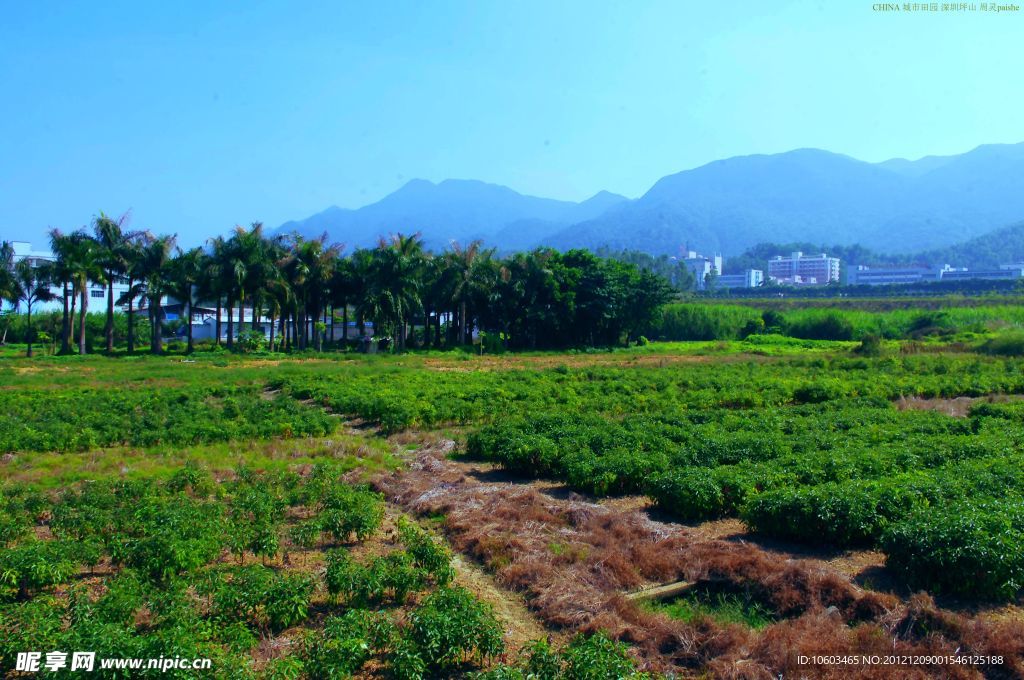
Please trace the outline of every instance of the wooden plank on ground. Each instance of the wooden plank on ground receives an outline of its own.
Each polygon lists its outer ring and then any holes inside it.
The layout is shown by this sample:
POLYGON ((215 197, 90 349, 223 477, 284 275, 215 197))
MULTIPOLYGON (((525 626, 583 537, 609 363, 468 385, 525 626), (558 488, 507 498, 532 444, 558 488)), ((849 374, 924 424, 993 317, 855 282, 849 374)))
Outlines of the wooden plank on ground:
POLYGON ((662 600, 667 599, 681 595, 696 584, 688 581, 680 581, 650 588, 626 594, 626 598, 634 600, 662 600))

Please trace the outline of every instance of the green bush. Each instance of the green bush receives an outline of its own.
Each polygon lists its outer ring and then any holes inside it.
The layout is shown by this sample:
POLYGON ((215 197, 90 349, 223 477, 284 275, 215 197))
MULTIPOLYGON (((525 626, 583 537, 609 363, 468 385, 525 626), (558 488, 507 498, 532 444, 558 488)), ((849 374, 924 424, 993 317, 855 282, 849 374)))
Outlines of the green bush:
POLYGON ((916 512, 889 527, 882 538, 881 545, 887 556, 887 565, 910 585, 941 593, 1000 600, 1013 600, 1024 587, 1024 499, 1018 498, 999 502, 961 503, 916 512))
POLYGON ((1006 332, 989 339, 982 344, 980 348, 983 352, 994 355, 1001 356, 1011 356, 1015 357, 1024 356, 1024 332, 1018 330, 1010 332, 1006 332))
POLYGON ((15 547, 0 550, 0 597, 16 597, 23 600, 40 589, 67 582, 78 570, 78 561, 74 559, 74 544, 62 542, 33 540, 15 547))
POLYGON ((359 671, 374 654, 388 648, 394 635, 394 627, 385 615, 362 609, 350 609, 341 615, 327 618, 321 631, 311 634, 305 644, 304 667, 310 680, 331 680, 352 675, 359 671))
POLYGON ((816 543, 823 543, 844 547, 874 545, 887 526, 915 508, 923 499, 903 480, 867 480, 838 483, 828 483, 815 486, 779 488, 751 497, 741 512, 741 517, 754 530, 774 537, 816 543))
POLYGON ((425 598, 422 602, 409 616, 409 624, 406 635, 428 668, 444 670, 471 658, 479 662, 503 653, 504 645, 502 629, 489 606, 477 600, 467 590, 457 587, 443 587, 425 598))

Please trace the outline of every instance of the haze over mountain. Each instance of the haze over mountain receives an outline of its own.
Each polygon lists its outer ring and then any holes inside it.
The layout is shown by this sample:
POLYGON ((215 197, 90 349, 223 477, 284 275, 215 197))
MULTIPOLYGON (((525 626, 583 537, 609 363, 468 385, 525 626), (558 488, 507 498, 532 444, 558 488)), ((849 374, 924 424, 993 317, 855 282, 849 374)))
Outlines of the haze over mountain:
POLYGON ((581 203, 525 196, 505 187, 471 180, 413 181, 376 203, 353 211, 333 207, 309 218, 284 224, 280 229, 314 236, 326 231, 332 239, 354 246, 370 245, 382 234, 421 231, 429 247, 442 248, 451 240, 481 239, 506 251, 545 245, 561 248, 602 246, 676 255, 684 244, 702 251, 735 254, 757 243, 805 241, 863 245, 879 251, 903 253, 945 247, 1024 219, 1024 145, 984 145, 961 155, 870 163, 818 149, 801 149, 779 154, 743 156, 717 161, 659 179, 642 197, 632 201, 604 191, 581 203))
POLYGON ((379 237, 398 232, 407 233, 421 232, 429 248, 445 248, 451 240, 466 242, 479 238, 505 249, 530 248, 545 237, 565 226, 594 218, 627 198, 603 191, 580 203, 524 195, 506 187, 474 180, 446 180, 436 184, 426 180, 414 179, 376 203, 354 210, 332 207, 304 220, 285 223, 278 232, 297 232, 308 237, 327 232, 332 239, 353 247, 373 245, 379 237))

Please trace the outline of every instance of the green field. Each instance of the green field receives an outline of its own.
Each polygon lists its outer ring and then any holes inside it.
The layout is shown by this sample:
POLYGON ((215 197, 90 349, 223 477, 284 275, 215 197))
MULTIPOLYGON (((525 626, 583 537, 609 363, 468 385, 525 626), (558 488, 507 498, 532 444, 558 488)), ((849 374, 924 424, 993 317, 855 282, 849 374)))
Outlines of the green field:
MULTIPOLYGON (((643 498, 656 518, 692 527, 715 521, 741 521, 750 540, 828 551, 881 551, 888 593, 903 599, 920 590, 970 611, 1008 605, 1013 625, 1024 625, 1018 606, 1024 581, 1024 405, 1024 359, 989 351, 993 330, 977 328, 951 340, 885 340, 868 355, 860 342, 760 334, 743 339, 661 343, 608 351, 485 355, 437 351, 388 356, 195 353, 192 357, 3 357, 0 361, 0 504, 0 669, 11 669, 17 651, 82 647, 121 657, 188 656, 212 658, 218 677, 445 677, 487 672, 489 677, 619 677, 646 663, 602 635, 573 636, 569 626, 553 644, 507 640, 491 606, 458 583, 444 539, 445 517, 423 523, 360 484, 383 475, 402 475, 421 434, 454 438, 456 460, 496 465, 518 479, 550 479, 592 498, 643 498), (610 669, 606 675, 586 675, 582 667, 610 669)), ((666 616, 694 629, 710 625, 765 635, 792 623, 764 597, 711 584, 695 594, 651 608, 645 616, 666 616)), ((586 551, 551 540, 551 553, 561 562, 586 559, 586 551)))

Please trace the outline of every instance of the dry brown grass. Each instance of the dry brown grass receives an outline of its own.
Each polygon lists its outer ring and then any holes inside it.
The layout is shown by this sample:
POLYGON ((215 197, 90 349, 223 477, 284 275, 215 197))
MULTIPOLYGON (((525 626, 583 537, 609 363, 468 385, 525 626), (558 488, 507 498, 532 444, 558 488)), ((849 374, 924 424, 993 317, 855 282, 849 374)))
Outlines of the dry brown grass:
POLYGON ((894 595, 863 590, 819 560, 796 559, 736 540, 723 540, 674 523, 653 520, 640 508, 597 504, 573 493, 564 496, 542 493, 527 483, 481 481, 466 464, 448 460, 428 446, 417 454, 408 469, 377 477, 374 483, 393 502, 418 515, 444 515, 444 530, 454 548, 487 566, 501 585, 518 592, 549 627, 569 632, 602 630, 632 644, 644 666, 653 670, 724 678, 839 677, 887 678, 892 677, 1023 677, 1024 625, 1018 621, 989 622, 941 610, 926 595, 904 602, 894 595), (638 588, 677 580, 712 583, 747 592, 779 614, 781 620, 760 632, 703 618, 687 623, 642 608, 622 593, 638 588), (799 666, 798 654, 950 654, 963 653, 1003 655, 1008 661, 1003 666, 979 669, 966 666, 899 667, 799 666))

